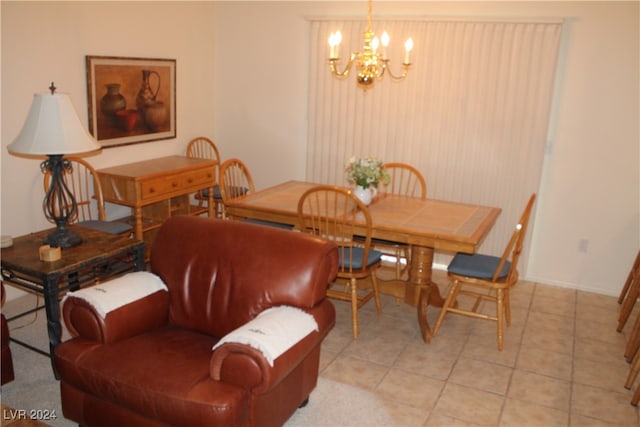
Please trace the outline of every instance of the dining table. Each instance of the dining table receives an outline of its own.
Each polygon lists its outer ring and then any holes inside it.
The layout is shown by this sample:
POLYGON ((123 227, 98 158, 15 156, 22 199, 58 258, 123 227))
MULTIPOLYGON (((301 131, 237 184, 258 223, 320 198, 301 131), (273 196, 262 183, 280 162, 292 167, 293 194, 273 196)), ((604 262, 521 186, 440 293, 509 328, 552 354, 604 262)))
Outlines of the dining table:
MULTIPOLYGON (((385 240, 411 245, 411 254, 407 280, 380 280, 380 292, 394 296, 417 308, 421 334, 425 342, 429 342, 432 335, 426 313, 428 305, 441 307, 444 301, 437 286, 432 280, 432 268, 434 251, 474 253, 492 227, 501 212, 501 208, 466 203, 390 194, 379 192, 368 207, 372 218, 372 238, 385 240)), ((298 226, 298 201, 305 191, 319 184, 311 182, 292 180, 248 194, 228 202, 225 208, 226 213, 235 217, 258 219, 298 226)))

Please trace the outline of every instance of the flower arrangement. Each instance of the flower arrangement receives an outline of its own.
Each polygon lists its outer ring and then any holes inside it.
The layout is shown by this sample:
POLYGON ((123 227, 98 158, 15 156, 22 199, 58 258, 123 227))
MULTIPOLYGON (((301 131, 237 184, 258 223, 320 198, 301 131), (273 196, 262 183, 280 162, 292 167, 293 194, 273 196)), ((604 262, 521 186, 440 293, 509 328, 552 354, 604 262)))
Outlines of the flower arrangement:
POLYGON ((361 158, 351 157, 346 166, 347 180, 366 189, 370 187, 377 188, 380 182, 387 184, 390 180, 389 175, 383 171, 383 162, 380 160, 374 157, 361 158))

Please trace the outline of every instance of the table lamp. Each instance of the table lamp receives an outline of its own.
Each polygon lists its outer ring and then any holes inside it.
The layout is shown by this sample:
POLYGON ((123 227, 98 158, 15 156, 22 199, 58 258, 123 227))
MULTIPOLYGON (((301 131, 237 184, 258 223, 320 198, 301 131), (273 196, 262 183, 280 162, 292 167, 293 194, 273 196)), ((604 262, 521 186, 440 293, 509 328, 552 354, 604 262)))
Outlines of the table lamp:
POLYGON ((43 200, 43 208, 46 218, 56 224, 56 230, 46 237, 44 242, 54 247, 67 248, 79 245, 83 241, 78 234, 68 228, 68 223, 77 216, 77 205, 74 197, 64 179, 64 173, 72 167, 64 155, 86 153, 101 149, 98 143, 83 127, 68 95, 55 93, 56 88, 52 82, 49 88, 51 93, 35 94, 33 101, 22 129, 17 137, 7 148, 10 154, 41 157, 45 154, 48 158, 41 163, 42 173, 49 171, 51 175, 50 186, 43 200))

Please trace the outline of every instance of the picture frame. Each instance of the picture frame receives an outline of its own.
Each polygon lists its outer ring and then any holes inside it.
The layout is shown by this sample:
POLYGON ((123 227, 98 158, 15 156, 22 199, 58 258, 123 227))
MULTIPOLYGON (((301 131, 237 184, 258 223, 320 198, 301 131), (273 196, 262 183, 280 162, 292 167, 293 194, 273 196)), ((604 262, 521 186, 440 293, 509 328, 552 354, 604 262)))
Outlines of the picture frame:
POLYGON ((176 137, 176 59, 137 58, 106 56, 87 56, 86 60, 89 130, 103 148, 115 147, 176 137))

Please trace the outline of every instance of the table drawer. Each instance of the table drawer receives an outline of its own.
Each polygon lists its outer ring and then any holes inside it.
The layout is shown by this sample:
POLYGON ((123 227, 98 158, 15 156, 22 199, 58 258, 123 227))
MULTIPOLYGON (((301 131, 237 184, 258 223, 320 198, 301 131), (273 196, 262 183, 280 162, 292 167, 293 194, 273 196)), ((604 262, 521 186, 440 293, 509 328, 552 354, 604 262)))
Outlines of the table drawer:
POLYGON ((176 191, 180 188, 180 181, 178 176, 174 176, 172 177, 155 179, 146 182, 142 182, 141 186, 142 192, 142 199, 146 199, 155 197, 176 191))
POLYGON ((201 188, 203 184, 213 183, 214 174, 213 169, 201 169, 203 170, 191 171, 185 173, 167 177, 158 178, 141 183, 142 199, 154 198, 163 195, 168 194, 188 192, 191 187, 197 187, 201 188))
POLYGON ((197 171, 191 172, 182 177, 182 185, 185 187, 189 187, 193 186, 202 187, 202 185, 209 184, 213 185, 215 180, 214 177, 214 169, 203 169, 197 171))

